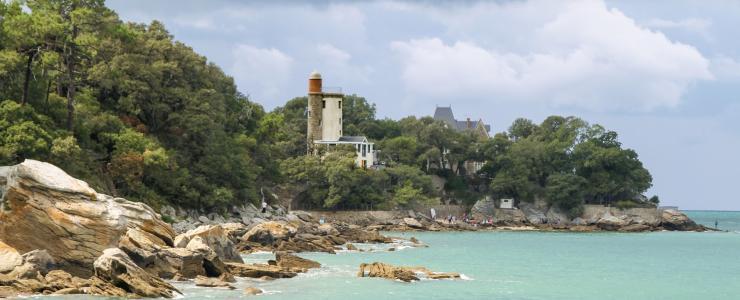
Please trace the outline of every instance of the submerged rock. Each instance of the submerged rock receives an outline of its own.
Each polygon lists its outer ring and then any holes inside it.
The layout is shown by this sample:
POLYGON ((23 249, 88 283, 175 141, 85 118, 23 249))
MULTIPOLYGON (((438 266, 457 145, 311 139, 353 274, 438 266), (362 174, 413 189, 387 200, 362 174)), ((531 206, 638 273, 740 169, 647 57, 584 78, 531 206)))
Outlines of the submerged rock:
POLYGON ((255 287, 249 287, 244 290, 244 294, 249 295, 258 295, 263 293, 264 292, 260 289, 255 287))
POLYGON ((408 282, 421 280, 419 278, 436 279, 458 279, 462 277, 459 273, 449 272, 435 272, 423 267, 400 267, 378 262, 368 264, 364 263, 360 265, 360 269, 358 273, 358 277, 377 277, 408 282))

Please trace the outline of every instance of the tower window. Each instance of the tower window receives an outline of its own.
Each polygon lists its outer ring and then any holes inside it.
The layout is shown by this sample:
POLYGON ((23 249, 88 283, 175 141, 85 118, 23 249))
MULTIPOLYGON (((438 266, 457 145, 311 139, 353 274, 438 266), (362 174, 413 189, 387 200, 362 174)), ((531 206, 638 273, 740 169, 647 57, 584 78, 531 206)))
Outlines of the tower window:
POLYGON ((338 108, 341 109, 342 107, 342 101, 340 101, 342 100, 338 101, 338 108))
POLYGON ((326 101, 324 100, 322 100, 322 108, 326 108, 326 101))

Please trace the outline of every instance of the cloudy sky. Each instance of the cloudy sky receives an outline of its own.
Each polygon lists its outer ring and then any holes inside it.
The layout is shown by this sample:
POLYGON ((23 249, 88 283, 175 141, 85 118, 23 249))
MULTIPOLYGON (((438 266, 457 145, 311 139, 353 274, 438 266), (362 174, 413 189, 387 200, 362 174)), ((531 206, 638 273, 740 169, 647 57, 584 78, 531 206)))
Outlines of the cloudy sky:
POLYGON ((635 149, 654 177, 654 186, 648 193, 659 195, 664 205, 676 205, 684 209, 740 210, 740 75, 740 1, 516 1, 418 2, 386 1, 374 2, 334 1, 296 2, 198 1, 108 0, 108 5, 117 11, 124 20, 147 23, 155 19, 163 22, 173 35, 213 61, 234 77, 241 92, 270 109, 283 104, 287 99, 305 94, 307 76, 313 69, 322 72, 325 86, 341 87, 344 92, 358 94, 377 104, 379 116, 397 119, 409 115, 431 115, 436 105, 452 105, 456 118, 483 118, 496 132, 505 130, 517 116, 540 121, 551 114, 575 115, 618 132, 625 146, 635 149))

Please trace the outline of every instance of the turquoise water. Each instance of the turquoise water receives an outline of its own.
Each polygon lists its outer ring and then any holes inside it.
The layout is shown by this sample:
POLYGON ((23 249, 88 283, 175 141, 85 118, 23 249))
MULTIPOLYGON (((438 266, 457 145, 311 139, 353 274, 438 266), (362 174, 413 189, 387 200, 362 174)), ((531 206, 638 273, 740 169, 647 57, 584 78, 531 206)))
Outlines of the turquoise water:
MULTIPOLYGON (((740 213, 689 212, 700 223, 713 225, 715 217, 720 219, 720 228, 731 232, 573 233, 515 232, 413 233, 389 233, 396 236, 408 238, 414 236, 428 244, 430 248, 404 248, 394 252, 384 251, 387 246, 360 245, 377 252, 342 252, 335 255, 312 253, 301 254, 301 256, 319 261, 324 266, 292 279, 269 281, 241 279, 236 284, 237 290, 198 288, 188 284, 177 284, 187 299, 222 299, 255 298, 243 295, 243 288, 255 286, 267 291, 260 299, 509 299, 740 299, 740 235, 737 230, 740 213), (405 283, 373 278, 357 278, 359 263, 375 261, 404 265, 421 265, 436 271, 458 272, 464 274, 467 280, 448 280, 405 283)), ((250 262, 263 262, 272 257, 269 253, 244 256, 250 262)))
POLYGON ((698 223, 709 227, 714 228, 716 220, 720 230, 740 232, 740 212, 716 211, 685 211, 686 214, 698 223))

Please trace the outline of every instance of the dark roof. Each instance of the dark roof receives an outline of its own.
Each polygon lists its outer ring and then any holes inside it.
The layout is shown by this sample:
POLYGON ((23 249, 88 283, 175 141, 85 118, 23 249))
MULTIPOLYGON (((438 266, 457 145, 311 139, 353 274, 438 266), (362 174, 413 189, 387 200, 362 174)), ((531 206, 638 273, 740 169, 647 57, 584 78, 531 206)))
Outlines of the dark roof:
POLYGON ((359 143, 367 141, 365 136, 341 136, 339 139, 339 141, 346 142, 357 142, 359 143))
MULTIPOLYGON (((442 121, 448 124, 449 127, 458 131, 462 131, 468 129, 467 121, 457 121, 454 117, 451 107, 441 107, 437 106, 433 118, 436 120, 442 121)), ((476 128, 478 121, 471 121, 471 128, 476 128)), ((483 124, 487 132, 490 132, 490 125, 483 124)))

